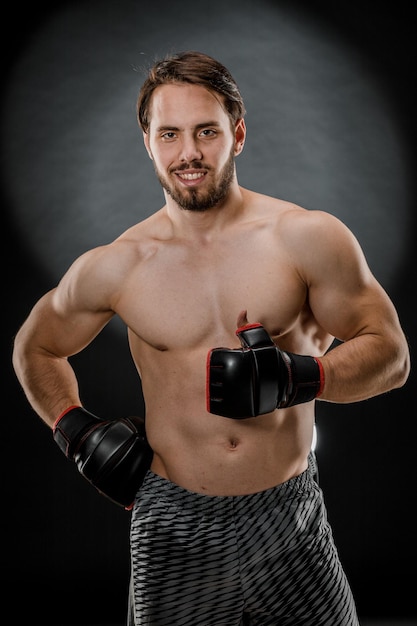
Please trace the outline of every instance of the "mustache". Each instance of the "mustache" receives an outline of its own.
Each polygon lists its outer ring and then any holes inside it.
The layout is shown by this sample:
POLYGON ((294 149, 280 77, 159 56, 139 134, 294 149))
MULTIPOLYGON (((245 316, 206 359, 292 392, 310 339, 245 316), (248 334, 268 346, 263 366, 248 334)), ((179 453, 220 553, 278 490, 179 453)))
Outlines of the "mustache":
POLYGON ((194 160, 196 161, 192 161, 189 163, 183 163, 179 166, 171 169, 172 173, 174 171, 182 171, 190 169, 211 169, 201 161, 194 160))

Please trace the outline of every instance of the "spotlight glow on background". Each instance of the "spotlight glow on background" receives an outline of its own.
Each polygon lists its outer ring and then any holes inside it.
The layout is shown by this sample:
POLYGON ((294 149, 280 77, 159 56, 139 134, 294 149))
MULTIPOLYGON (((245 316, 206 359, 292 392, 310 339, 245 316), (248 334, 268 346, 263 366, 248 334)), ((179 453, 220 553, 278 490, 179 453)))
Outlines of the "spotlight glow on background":
POLYGON ((394 279, 408 241, 411 212, 411 195, 404 144, 395 115, 381 93, 375 77, 364 69, 361 54, 306 13, 296 13, 267 2, 214 2, 195 11, 195 3, 187 0, 181 4, 181 20, 176 6, 152 4, 143 11, 138 3, 106 3, 91 1, 70 4, 53 14, 34 35, 15 64, 4 102, 2 125, 4 162, 3 171, 15 219, 24 243, 55 283, 73 260, 85 250, 110 241, 128 227, 162 207, 164 198, 145 150, 135 116, 136 97, 144 77, 143 69, 169 51, 197 49, 214 56, 231 68, 246 102, 248 136, 244 151, 237 161, 239 181, 243 186, 297 203, 309 209, 323 209, 342 219, 356 234, 378 279, 387 289, 394 279))

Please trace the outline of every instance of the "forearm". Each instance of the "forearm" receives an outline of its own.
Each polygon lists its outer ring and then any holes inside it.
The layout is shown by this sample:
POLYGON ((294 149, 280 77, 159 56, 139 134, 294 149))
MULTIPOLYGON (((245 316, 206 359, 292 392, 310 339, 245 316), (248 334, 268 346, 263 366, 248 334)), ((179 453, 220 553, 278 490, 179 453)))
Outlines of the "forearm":
POLYGON ((320 357, 296 354, 280 350, 262 325, 254 322, 238 328, 236 332, 242 345, 241 349, 219 347, 209 350, 207 358, 207 383, 206 387, 207 409, 210 413, 234 419, 246 419, 313 400, 317 398, 337 403, 349 403, 364 400, 403 385, 409 373, 409 352, 405 338, 401 333, 388 335, 366 334, 357 336, 320 357))
POLYGON ((52 427, 58 416, 71 405, 81 405, 77 381, 74 371, 66 358, 61 358, 43 353, 39 354, 24 355, 16 345, 13 354, 13 364, 17 377, 30 404, 34 410, 48 426, 52 427))
POLYGON ((103 495, 127 509, 131 510, 137 492, 152 462, 153 452, 147 441, 144 417, 131 417, 108 420, 98 417, 81 407, 76 376, 67 358, 54 355, 18 337, 13 350, 13 363, 17 377, 31 406, 52 430, 54 440, 69 459, 75 462, 80 473, 103 495))
POLYGON ((362 401, 400 387, 406 382, 410 367, 408 346, 404 337, 392 338, 390 342, 385 338, 372 335, 361 335, 338 345, 320 359, 323 367, 325 383, 320 398, 329 402, 342 403, 348 403, 362 401))

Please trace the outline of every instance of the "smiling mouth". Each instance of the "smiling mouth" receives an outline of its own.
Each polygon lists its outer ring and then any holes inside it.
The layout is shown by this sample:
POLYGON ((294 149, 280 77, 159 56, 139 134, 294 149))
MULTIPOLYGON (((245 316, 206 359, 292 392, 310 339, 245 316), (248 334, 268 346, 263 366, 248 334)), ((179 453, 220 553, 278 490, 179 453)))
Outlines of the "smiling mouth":
POLYGON ((206 174, 202 172, 196 172, 194 173, 178 173, 177 176, 182 179, 184 180, 188 180, 192 181, 193 180, 197 180, 203 178, 206 174))

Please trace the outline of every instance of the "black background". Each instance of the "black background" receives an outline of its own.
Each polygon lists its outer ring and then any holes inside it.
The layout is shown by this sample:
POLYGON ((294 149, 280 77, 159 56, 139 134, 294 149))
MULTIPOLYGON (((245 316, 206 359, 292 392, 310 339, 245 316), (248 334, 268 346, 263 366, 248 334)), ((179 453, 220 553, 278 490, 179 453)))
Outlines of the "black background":
MULTIPOLYGON (((9 216, 10 201, 2 190, 3 275, 6 294, 3 309, 4 404, 2 432, 3 484, 3 605, 25 624, 83 624, 123 623, 129 572, 128 549, 129 514, 97 495, 51 441, 50 432, 31 411, 15 378, 10 361, 13 334, 25 318, 33 302, 52 285, 25 248, 9 216)), ((417 618, 414 567, 416 560, 415 524, 416 484, 416 378, 414 370, 404 388, 359 404, 336 407, 320 404, 318 411, 320 478, 337 544, 363 618, 417 618)), ((416 146, 415 37, 411 12, 401 1, 391 5, 364 3, 311 2, 309 6, 365 53, 398 109, 411 146, 416 146)), ((74 360, 82 375, 83 397, 94 412, 109 416, 143 409, 137 393, 137 380, 125 345, 106 329, 94 344, 74 360), (119 398, 122 385, 127 390, 124 399, 119 398)), ((3 49, 4 85, 10 69, 40 23, 52 10, 50 4, 39 2, 3 21, 3 36, 9 34, 7 49, 3 49)), ((408 253, 390 294, 397 308, 413 354, 416 340, 416 256, 415 245, 408 253)))

